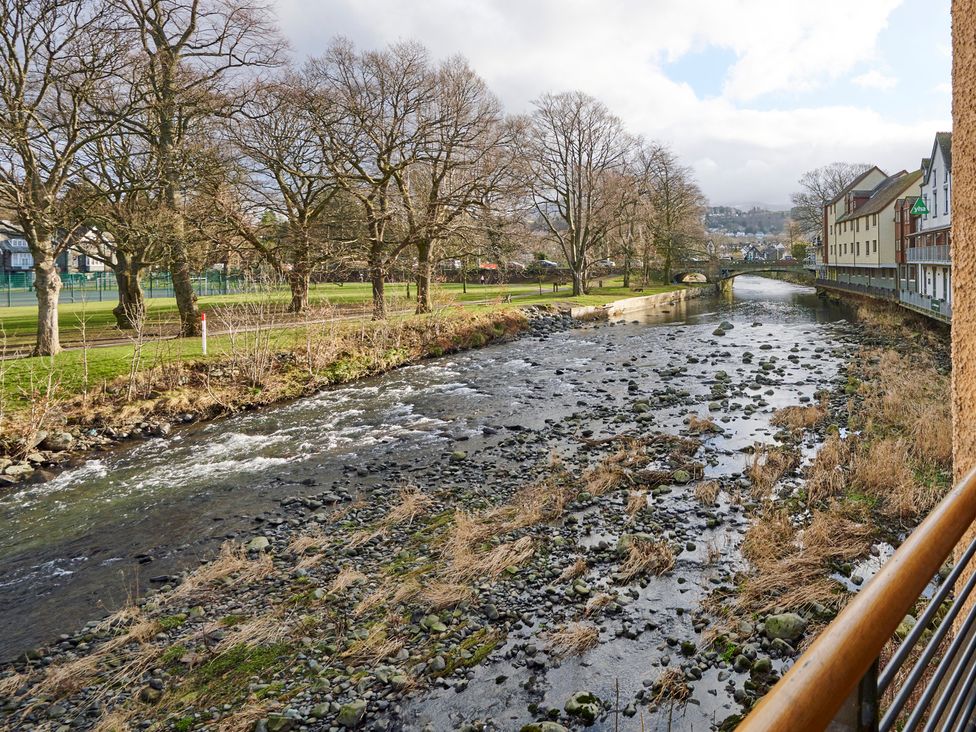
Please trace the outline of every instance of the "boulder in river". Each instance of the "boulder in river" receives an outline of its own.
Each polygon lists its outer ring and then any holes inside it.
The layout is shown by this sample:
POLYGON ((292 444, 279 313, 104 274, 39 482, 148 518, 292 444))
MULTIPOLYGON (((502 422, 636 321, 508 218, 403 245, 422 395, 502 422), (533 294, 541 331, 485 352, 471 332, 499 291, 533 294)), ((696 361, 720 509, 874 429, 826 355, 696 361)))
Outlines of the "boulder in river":
POLYGON ((564 709, 569 716, 578 718, 586 724, 592 724, 596 719, 602 710, 602 703, 598 697, 591 692, 585 691, 581 691, 573 694, 566 703, 564 709))
POLYGON ((788 641, 792 641, 802 636, 806 628, 807 623, 803 618, 795 613, 784 613, 767 617, 765 623, 765 631, 768 638, 772 639, 779 638, 788 641))

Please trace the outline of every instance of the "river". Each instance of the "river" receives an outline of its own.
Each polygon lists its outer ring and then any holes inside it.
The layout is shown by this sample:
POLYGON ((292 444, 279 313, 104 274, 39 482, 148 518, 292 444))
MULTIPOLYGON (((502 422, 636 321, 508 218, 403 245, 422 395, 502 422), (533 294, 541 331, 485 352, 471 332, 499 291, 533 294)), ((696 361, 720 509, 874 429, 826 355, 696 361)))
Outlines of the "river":
MULTIPOLYGON (((378 481, 436 481, 441 457, 460 444, 472 454, 489 455, 511 430, 527 429, 543 437, 532 441, 537 458, 567 446, 564 434, 547 428, 591 411, 582 425, 598 436, 612 433, 613 411, 626 409, 629 381, 680 366, 671 379, 680 384, 686 405, 655 407, 654 429, 678 431, 690 405, 708 402, 705 377, 721 367, 742 379, 742 355, 747 349, 775 361, 782 372, 775 385, 753 395, 760 408, 729 411, 720 420, 727 433, 713 444, 707 474, 726 475, 743 469, 742 447, 771 438, 770 410, 810 397, 834 379, 849 337, 846 308, 817 298, 812 288, 745 275, 736 279, 732 297, 695 299, 673 309, 648 312, 608 327, 574 329, 437 359, 280 406, 178 430, 168 440, 155 439, 101 453, 44 484, 23 487, 0 496, 0 602, 8 626, 0 638, 0 658, 8 658, 72 631, 113 609, 134 593, 208 557, 223 539, 250 536, 258 525, 289 521, 280 504, 290 496, 314 493, 339 502, 368 493, 378 481), (722 319, 736 326, 723 337, 712 334, 722 319)), ((596 650, 603 662, 564 666, 550 686, 559 694, 595 668, 623 663, 620 649, 611 644, 596 650)), ((407 710, 417 722, 444 722, 455 704, 472 705, 470 693, 407 710)), ((506 696, 497 692, 483 698, 485 712, 503 712, 506 696)), ((487 691, 493 670, 486 667, 482 675, 487 691)))

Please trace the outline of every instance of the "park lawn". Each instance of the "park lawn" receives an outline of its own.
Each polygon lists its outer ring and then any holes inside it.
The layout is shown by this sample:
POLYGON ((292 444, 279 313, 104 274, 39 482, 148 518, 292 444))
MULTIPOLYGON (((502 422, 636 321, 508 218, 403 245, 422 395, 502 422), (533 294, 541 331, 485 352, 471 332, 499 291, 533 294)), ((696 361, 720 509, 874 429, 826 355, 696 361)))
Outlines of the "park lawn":
MULTIPOLYGON (((32 357, 0 361, 0 397, 10 409, 17 410, 27 407, 32 394, 43 393, 50 378, 61 398, 68 398, 128 375, 132 366, 134 343, 85 349, 66 350, 54 357, 32 357)), ((573 297, 566 286, 559 292, 545 291, 539 296, 537 285, 518 285, 511 304, 502 302, 503 286, 469 286, 468 294, 458 293, 458 299, 471 304, 455 310, 448 306, 439 307, 439 317, 463 317, 462 312, 473 315, 490 310, 501 310, 530 305, 602 305, 625 297, 642 296, 683 289, 680 285, 663 285, 643 287, 639 292, 614 284, 614 286, 592 289, 588 295, 573 297), (484 302, 492 297, 494 302, 484 302)), ((139 368, 148 368, 175 361, 220 361, 230 350, 233 338, 228 335, 213 335, 208 338, 208 355, 203 357, 200 339, 171 339, 149 341, 142 347, 139 368)), ((313 338, 322 337, 323 324, 299 324, 275 327, 268 335, 275 349, 286 350, 305 347, 310 328, 313 338)), ((354 330, 360 328, 363 319, 349 319, 336 322, 330 327, 354 330)), ((430 316, 418 316, 411 313, 392 314, 388 319, 392 324, 430 316)))
MULTIPOLYGON (((112 312, 118 301, 60 302, 59 313, 62 346, 82 345, 84 341, 114 340, 126 335, 115 327, 115 318, 112 312)), ((334 306, 346 314, 355 314, 361 306, 365 314, 371 306, 372 295, 370 283, 325 283, 312 286, 309 298, 311 305, 319 307, 334 306)), ((438 304, 483 302, 487 299, 522 296, 538 291, 535 283, 492 285, 468 284, 465 293, 460 283, 436 285, 434 296, 438 304)), ((33 347, 37 324, 36 305, 0 308, 0 337, 7 352, 19 352, 33 347)), ((204 296, 199 299, 200 306, 210 316, 211 328, 220 329, 219 309, 259 301, 283 312, 290 298, 287 287, 271 291, 204 296)), ((146 300, 148 329, 155 334, 173 334, 179 321, 175 298, 152 298, 146 300)), ((413 302, 406 297, 406 285, 402 283, 387 283, 386 299, 390 310, 403 310, 413 308, 413 302)))

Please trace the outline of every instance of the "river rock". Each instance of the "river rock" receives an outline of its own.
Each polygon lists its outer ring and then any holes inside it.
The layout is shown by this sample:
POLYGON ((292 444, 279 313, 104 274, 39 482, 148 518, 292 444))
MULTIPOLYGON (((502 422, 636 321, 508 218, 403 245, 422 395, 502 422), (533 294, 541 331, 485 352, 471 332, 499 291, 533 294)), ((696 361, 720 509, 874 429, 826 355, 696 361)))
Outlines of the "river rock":
POLYGON ((520 732, 568 732, 567 728, 557 723, 549 721, 543 721, 541 722, 536 722, 524 725, 521 727, 520 732))
POLYGON ((256 536, 246 546, 247 551, 260 552, 267 551, 270 547, 270 542, 268 538, 263 536, 256 536))
POLYGON ((767 617, 765 624, 765 631, 767 636, 771 639, 779 638, 788 641, 793 641, 803 635, 807 624, 805 620, 800 616, 794 613, 784 613, 767 617))
POLYGON ((672 479, 675 483, 684 484, 688 483, 691 479, 691 475, 686 471, 681 469, 675 471, 672 475, 672 479))
POLYGON ((4 469, 4 474, 13 477, 22 477, 28 475, 33 472, 34 468, 29 463, 23 462, 21 463, 15 463, 10 465, 4 469))
POLYGON ((74 438, 72 434, 67 432, 50 433, 40 442, 39 446, 44 450, 55 452, 61 452, 69 449, 74 442, 74 438))
POLYGON ((600 713, 602 709, 602 702, 591 692, 585 691, 581 691, 573 694, 565 704, 564 709, 568 715, 579 718, 586 724, 592 724, 600 713))
POLYGON ((367 704, 365 700, 359 699, 342 706, 339 711, 337 718, 338 723, 347 729, 354 729, 360 725, 365 715, 367 704))

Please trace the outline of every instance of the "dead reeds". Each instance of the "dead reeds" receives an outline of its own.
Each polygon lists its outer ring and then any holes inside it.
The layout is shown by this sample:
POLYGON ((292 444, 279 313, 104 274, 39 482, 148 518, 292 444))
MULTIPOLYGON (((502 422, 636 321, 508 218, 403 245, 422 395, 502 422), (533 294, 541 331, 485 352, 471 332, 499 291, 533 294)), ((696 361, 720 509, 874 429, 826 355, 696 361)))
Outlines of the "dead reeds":
POLYGON ((808 506, 819 505, 844 492, 847 482, 847 468, 851 455, 851 450, 848 442, 840 439, 837 434, 829 436, 820 448, 808 470, 805 485, 806 497, 808 506))
POLYGON ((798 455, 790 450, 763 445, 756 449, 747 472, 752 484, 752 493, 756 499, 767 497, 778 482, 799 463, 798 455))
POLYGON ((578 578, 586 574, 589 568, 587 562, 581 557, 577 557, 575 561, 562 570, 556 581, 562 582, 578 578))
POLYGON ((581 655, 598 644, 599 640, 599 629, 591 623, 579 622, 572 622, 561 626, 550 633, 546 636, 547 647, 551 655, 558 658, 563 658, 576 655, 581 655))
POLYGON ((796 432, 811 429, 819 425, 826 419, 827 413, 825 407, 818 405, 795 405, 776 410, 771 419, 771 424, 796 432))
POLYGON ((776 607, 799 609, 818 603, 836 607, 842 594, 842 587, 829 576, 835 565, 866 555, 875 531, 871 526, 853 521, 842 514, 837 506, 825 511, 816 510, 808 527, 796 528, 784 509, 770 510, 756 520, 747 532, 741 547, 742 554, 752 565, 755 573, 746 579, 741 586, 738 601, 744 610, 752 612, 767 612, 776 607))
POLYGON ((715 506, 721 489, 719 481, 714 480, 700 482, 696 485, 694 493, 696 499, 704 506, 715 506))
POLYGON ((665 541, 648 541, 632 536, 629 544, 627 558, 621 566, 619 572, 622 582, 628 582, 638 577, 649 574, 660 575, 667 573, 675 566, 675 555, 671 546, 665 541))

